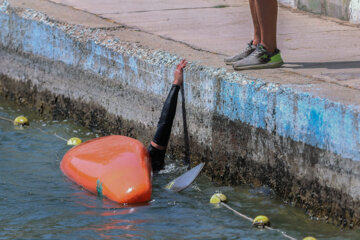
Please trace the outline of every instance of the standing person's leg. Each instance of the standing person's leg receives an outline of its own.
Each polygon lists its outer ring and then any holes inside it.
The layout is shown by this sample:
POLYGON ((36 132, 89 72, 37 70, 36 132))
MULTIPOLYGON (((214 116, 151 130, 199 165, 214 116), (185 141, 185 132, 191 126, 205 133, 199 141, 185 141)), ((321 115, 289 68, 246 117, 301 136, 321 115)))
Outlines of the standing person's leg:
POLYGON ((234 63, 243 59, 247 57, 252 53, 253 53, 256 48, 256 46, 261 40, 261 35, 260 26, 258 21, 257 16, 255 5, 255 0, 249 0, 250 10, 252 18, 254 29, 254 36, 253 40, 249 42, 246 48, 240 53, 236 55, 230 57, 226 57, 224 60, 225 64, 229 65, 233 65, 234 63))
MULTIPOLYGON (((260 42, 257 46, 255 51, 254 51, 248 56, 238 61, 233 64, 233 68, 236 70, 259 69, 268 68, 273 68, 280 67, 283 63, 280 53, 276 46, 276 36, 277 14, 277 0, 250 0, 250 6, 252 13, 257 15, 256 21, 253 16, 254 27, 254 31, 257 31, 256 24, 259 24, 260 31, 260 42)), ((259 34, 254 32, 254 36, 258 36, 259 34)))
POLYGON ((260 43, 262 38, 261 37, 261 32, 260 25, 258 19, 258 17, 255 0, 249 0, 250 9, 252 18, 254 31, 254 35, 252 44, 255 46, 260 43))
POLYGON ((250 0, 250 2, 255 2, 253 8, 256 8, 257 19, 259 26, 261 38, 260 43, 265 47, 267 51, 271 53, 275 51, 277 47, 276 45, 277 23, 278 5, 277 0, 250 0))

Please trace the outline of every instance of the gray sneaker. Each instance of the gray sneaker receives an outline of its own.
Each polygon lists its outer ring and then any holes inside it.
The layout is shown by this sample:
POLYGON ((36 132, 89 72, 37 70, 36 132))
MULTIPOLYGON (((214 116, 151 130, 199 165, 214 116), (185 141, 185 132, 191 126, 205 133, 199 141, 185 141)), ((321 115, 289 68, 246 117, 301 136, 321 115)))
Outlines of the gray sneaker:
POLYGON ((232 65, 236 62, 247 57, 254 51, 255 51, 256 48, 257 47, 252 44, 254 42, 252 41, 251 40, 249 44, 248 42, 248 45, 244 50, 243 52, 234 56, 230 57, 226 57, 224 60, 225 64, 228 65, 232 65))
POLYGON ((276 49, 273 53, 269 53, 264 47, 263 45, 259 44, 258 43, 256 50, 254 51, 247 57, 234 63, 233 68, 236 70, 260 69, 267 68, 275 68, 279 67, 284 64, 280 54, 280 50, 276 49))

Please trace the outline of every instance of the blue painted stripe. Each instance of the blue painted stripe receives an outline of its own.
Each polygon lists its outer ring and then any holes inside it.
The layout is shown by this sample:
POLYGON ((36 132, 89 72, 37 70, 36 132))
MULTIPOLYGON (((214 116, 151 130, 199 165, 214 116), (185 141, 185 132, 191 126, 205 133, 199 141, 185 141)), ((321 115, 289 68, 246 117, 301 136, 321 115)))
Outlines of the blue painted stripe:
POLYGON ((217 113, 225 116, 233 120, 238 120, 249 124, 255 127, 266 129, 270 131, 276 130, 276 133, 280 136, 287 137, 316 147, 334 152, 346 158, 356 160, 360 160, 360 153, 359 117, 358 110, 348 106, 310 95, 309 93, 297 92, 289 88, 277 87, 273 84, 266 84, 249 82, 245 84, 239 83, 229 82, 223 79, 220 84, 219 101, 217 108, 217 113), (275 98, 275 106, 273 103, 275 98))

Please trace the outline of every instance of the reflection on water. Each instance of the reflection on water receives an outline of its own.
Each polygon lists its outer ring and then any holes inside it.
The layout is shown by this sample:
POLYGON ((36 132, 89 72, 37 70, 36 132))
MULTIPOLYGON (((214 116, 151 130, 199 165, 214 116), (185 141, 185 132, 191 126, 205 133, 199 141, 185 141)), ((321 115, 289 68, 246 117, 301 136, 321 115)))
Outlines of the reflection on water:
POLYGON ((139 219, 131 220, 127 219, 131 213, 133 214, 140 210, 141 207, 150 205, 148 204, 150 203, 138 204, 132 207, 127 205, 126 206, 118 204, 106 199, 102 199, 98 197, 94 198, 92 194, 85 191, 77 192, 73 194, 74 198, 79 200, 76 203, 87 208, 89 210, 80 212, 77 214, 88 216, 89 218, 93 217, 102 219, 102 223, 94 223, 93 225, 80 229, 86 231, 93 231, 99 236, 104 239, 125 238, 142 237, 146 238, 146 229, 141 228, 142 224, 149 221, 145 219, 139 219))
POLYGON ((108 222, 101 224, 95 224, 87 228, 81 230, 91 230, 96 232, 100 236, 105 239, 112 239, 116 237, 120 238, 127 237, 141 237, 141 236, 145 237, 144 232, 147 232, 140 227, 142 223, 146 223, 148 220, 134 220, 122 219, 122 215, 126 215, 134 213, 136 210, 136 208, 129 208, 131 209, 119 210, 114 210, 108 211, 106 210, 102 212, 95 212, 89 211, 78 213, 93 216, 99 216, 108 218, 108 222), (115 233, 120 232, 134 232, 132 233, 127 233, 120 235, 115 233), (121 231, 112 231, 114 230, 119 230, 121 231), (110 233, 114 232, 115 234, 110 233))
POLYGON ((251 217, 264 214, 270 218, 273 226, 298 239, 311 234, 319 239, 360 239, 360 231, 341 231, 336 227, 320 221, 311 220, 302 210, 285 204, 275 196, 271 189, 264 187, 254 189, 247 186, 228 187, 210 183, 206 177, 202 176, 188 189, 181 193, 174 193, 164 190, 163 186, 186 170, 177 161, 168 164, 166 169, 153 177, 153 199, 149 204, 130 206, 117 204, 106 199, 102 199, 82 189, 67 179, 59 169, 61 158, 69 148, 63 141, 53 136, 54 132, 67 139, 76 136, 85 140, 97 137, 97 135, 68 121, 56 121, 41 118, 31 111, 7 103, 0 99, 0 116, 12 119, 21 114, 28 116, 30 120, 30 127, 21 130, 13 127, 11 123, 0 120, 0 239, 168 239, 284 239, 280 233, 254 229, 248 221, 240 218, 225 208, 209 205, 209 199, 215 191, 220 190, 228 196, 230 206, 238 211, 251 217), (41 128, 50 134, 45 134, 35 128, 41 128))

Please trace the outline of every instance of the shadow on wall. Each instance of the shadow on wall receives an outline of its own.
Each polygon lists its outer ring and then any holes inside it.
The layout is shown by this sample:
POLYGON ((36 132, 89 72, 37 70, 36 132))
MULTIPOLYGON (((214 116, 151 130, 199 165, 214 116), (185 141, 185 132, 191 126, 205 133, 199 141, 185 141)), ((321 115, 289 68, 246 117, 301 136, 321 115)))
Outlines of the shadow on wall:
POLYGON ((337 69, 352 69, 350 68, 360 69, 360 61, 335 61, 333 62, 286 62, 286 64, 282 67, 286 68, 297 69, 309 69, 318 68, 337 69))

